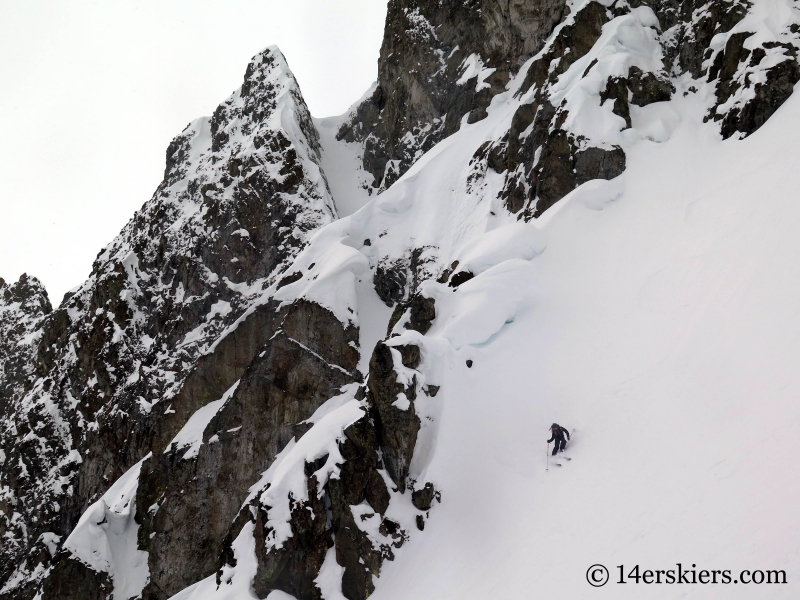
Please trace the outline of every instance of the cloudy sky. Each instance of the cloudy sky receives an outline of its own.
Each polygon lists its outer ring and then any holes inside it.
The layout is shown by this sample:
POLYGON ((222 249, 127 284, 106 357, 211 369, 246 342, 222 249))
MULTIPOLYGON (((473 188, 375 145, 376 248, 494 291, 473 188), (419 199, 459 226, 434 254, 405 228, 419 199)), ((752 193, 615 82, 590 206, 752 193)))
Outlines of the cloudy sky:
POLYGON ((341 114, 374 82, 387 0, 100 0, 0 0, 0 276, 11 282, 24 271, 41 278, 56 306, 65 292, 84 281, 99 250, 106 245, 153 192, 163 176, 165 150, 170 140, 195 118, 212 113, 215 107, 240 85, 249 58, 268 45, 277 44, 285 54, 314 116, 341 114))

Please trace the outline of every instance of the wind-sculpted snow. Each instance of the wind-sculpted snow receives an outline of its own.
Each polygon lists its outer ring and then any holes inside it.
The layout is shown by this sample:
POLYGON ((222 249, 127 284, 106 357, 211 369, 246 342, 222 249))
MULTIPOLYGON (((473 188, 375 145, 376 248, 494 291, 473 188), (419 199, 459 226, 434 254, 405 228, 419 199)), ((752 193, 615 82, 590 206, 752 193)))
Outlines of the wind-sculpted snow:
POLYGON ((141 467, 141 461, 125 473, 99 500, 89 507, 64 543, 64 548, 77 560, 81 561, 98 573, 107 573, 111 578, 114 598, 131 598, 139 596, 148 580, 147 553, 138 549, 137 538, 138 526, 134 519, 136 490, 141 467))
MULTIPOLYGON (((518 221, 502 192, 508 181, 502 170, 476 171, 476 160, 489 145, 505 148, 519 111, 534 102, 555 107, 542 129, 543 145, 551 143, 559 125, 576 147, 569 170, 580 164, 580 153, 592 148, 626 153, 648 144, 666 144, 685 119, 695 119, 694 126, 699 127, 698 112, 685 113, 673 97, 694 96, 696 104, 710 106, 716 96, 716 84, 672 74, 657 15, 649 7, 614 12, 594 3, 584 3, 556 28, 539 55, 529 60, 503 93, 494 96, 484 119, 462 125, 461 129, 428 151, 393 185, 355 214, 322 229, 293 265, 294 278, 273 296, 286 304, 302 297, 327 307, 342 320, 356 322, 366 313, 359 301, 359 290, 371 282, 383 300, 395 307, 387 345, 419 348, 422 360, 416 371, 425 374, 425 386, 436 390, 459 356, 490 343, 532 310, 537 287, 530 283, 532 266, 547 249, 550 224, 565 207, 578 206, 589 213, 603 212, 624 194, 624 177, 606 181, 591 178, 591 171, 585 171, 586 182, 555 172, 563 191, 536 211, 536 195, 528 216, 539 217, 527 223, 518 221), (412 327, 412 302, 419 297, 435 301, 435 320, 421 333, 412 327), (577 37, 592 42, 582 49, 567 51, 566 41, 577 37), (547 66, 542 80, 536 63, 547 66)), ((405 393, 398 393, 392 404, 397 411, 413 406, 421 421, 414 433, 412 459, 406 467, 393 466, 394 482, 428 482, 427 465, 436 455, 439 401, 419 393, 411 403, 405 393), (424 410, 423 395, 431 406, 424 410)), ((398 420, 391 426, 401 432, 407 425, 398 420)), ((384 451, 384 462, 388 467, 391 453, 384 451)), ((284 492, 283 503, 292 495, 284 492)))
MULTIPOLYGON (((729 348, 695 340, 716 301, 706 296, 703 312, 685 312, 704 277, 727 290, 739 324, 762 300, 741 301, 718 273, 759 270, 729 235, 753 245, 759 233, 745 235, 751 216, 768 238, 778 221, 762 222, 736 191, 730 214, 703 199, 726 196, 725 160, 744 173, 750 148, 767 149, 780 128, 766 124, 788 99, 798 78, 799 13, 790 0, 682 2, 560 1, 529 3, 484 1, 392 0, 376 85, 346 116, 313 121, 280 52, 272 48, 252 59, 242 87, 209 118, 193 122, 168 148, 165 180, 152 198, 96 260, 91 277, 52 312, 38 283, 4 286, 0 317, 4 396, 1 448, 2 598, 118 598, 218 600, 237 597, 363 600, 369 596, 401 597, 411 581, 418 596, 457 597, 528 594, 520 566, 505 564, 498 545, 487 558, 477 548, 485 542, 518 547, 517 529, 528 532, 521 556, 558 532, 531 524, 528 501, 549 510, 541 477, 530 490, 531 423, 553 422, 550 413, 576 405, 574 416, 591 412, 593 393, 624 417, 645 409, 624 399, 629 386, 647 390, 656 412, 672 407, 672 396, 651 390, 648 381, 683 380, 683 363, 729 355, 729 348), (693 340, 666 376, 648 331, 674 345, 682 330, 693 340), (690 256, 661 229, 686 236, 680 222, 702 233, 690 256), (704 151, 720 157, 706 180, 682 156, 697 162, 704 151), (471 587, 452 581, 451 570, 469 581, 486 559, 492 571, 471 587), (583 398, 573 403, 555 388, 554 379, 583 398), (627 361, 650 373, 646 382, 623 365, 627 361), (769 139, 741 140, 765 125, 769 139), (495 517, 499 506, 508 507, 506 522, 495 517), (528 490, 521 499, 509 480, 528 490), (718 242, 731 257, 715 255, 718 242)), ((702 383, 712 396, 728 370, 712 368, 716 380, 702 383)), ((740 328, 718 315, 713 335, 740 328)), ((696 389, 682 405, 688 411, 704 404, 696 389)), ((622 439, 626 432, 598 411, 593 413, 622 439)), ((525 570, 550 558, 536 550, 525 570)), ((780 302, 782 324, 796 321, 780 302)), ((661 493, 655 480, 642 477, 651 493, 661 493)), ((781 229, 777 245, 795 242, 781 229)))

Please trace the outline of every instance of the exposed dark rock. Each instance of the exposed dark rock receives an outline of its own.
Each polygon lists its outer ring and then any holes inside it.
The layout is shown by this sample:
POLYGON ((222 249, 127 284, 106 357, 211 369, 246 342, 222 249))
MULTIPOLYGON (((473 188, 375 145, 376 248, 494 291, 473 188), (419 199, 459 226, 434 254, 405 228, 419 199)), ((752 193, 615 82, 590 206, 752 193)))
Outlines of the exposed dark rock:
MULTIPOLYGON (((501 195, 507 210, 526 220, 540 215, 583 182, 597 178, 611 179, 623 172, 625 163, 622 149, 591 147, 586 140, 578 139, 562 127, 568 115, 566 110, 552 105, 548 96, 549 86, 576 61, 586 55, 600 37, 603 25, 611 18, 605 7, 592 1, 575 14, 572 23, 561 28, 544 54, 530 65, 519 92, 519 96, 535 88, 535 99, 517 108, 507 135, 500 140, 483 146, 474 157, 473 171, 490 168, 499 173, 505 173, 505 181, 501 195)), ((627 81, 621 77, 609 81, 601 100, 614 99, 614 111, 624 119, 626 126, 630 126, 627 81)))
POLYGON ((388 507, 389 495, 383 480, 378 473, 379 462, 375 429, 365 418, 346 430, 347 438, 340 447, 345 461, 342 470, 342 477, 329 481, 329 486, 337 564, 346 568, 342 580, 342 591, 344 596, 351 600, 366 599, 374 590, 373 575, 378 576, 383 558, 394 558, 389 548, 376 552, 367 536, 358 527, 349 507, 365 500, 382 516, 388 507))
POLYGON ((391 316, 390 317, 387 328, 387 337, 391 337, 394 329, 397 324, 408 310, 408 307, 403 303, 399 303, 395 305, 395 306, 391 316))
MULTIPOLYGON (((525 116, 518 119, 520 128, 526 123, 531 112, 535 113, 532 130, 520 147, 509 142, 516 137, 510 133, 507 144, 502 143, 488 151, 485 158, 487 166, 506 172, 506 182, 501 195, 508 210, 527 219, 539 216, 580 184, 592 179, 611 179, 621 174, 625 167, 625 154, 618 146, 610 149, 591 147, 581 150, 578 140, 564 130, 556 128, 551 130, 551 123, 558 124, 559 118, 552 106, 546 102, 535 110, 523 106, 519 109, 525 116)), ((620 103, 626 110, 628 103, 620 103)))
POLYGON ((448 284, 450 287, 457 288, 464 283, 474 278, 474 274, 469 271, 459 271, 452 276, 448 284))
MULTIPOLYGON (((11 398, 19 395, 31 387, 33 374, 32 359, 34 348, 33 340, 27 341, 34 336, 43 318, 53 311, 46 291, 38 279, 22 274, 16 283, 8 284, 0 277, 0 366, 0 420, 4 417, 10 406, 11 398)), ((5 440, 4 435, 0 440, 1 449, 5 440)))
POLYGON ((627 81, 627 85, 631 92, 630 104, 641 106, 645 106, 657 102, 667 101, 670 100, 675 91, 674 85, 665 77, 660 77, 653 73, 644 71, 633 65, 629 70, 629 75, 627 81))
POLYGON ((578 185, 593 179, 612 179, 621 174, 625 170, 626 158, 623 150, 619 148, 607 150, 592 147, 576 153, 574 166, 576 178, 578 185))
POLYGON ((196 459, 181 459, 186 449, 159 454, 143 465, 136 506, 157 506, 157 510, 136 514, 141 523, 140 542, 149 552, 151 579, 143 597, 155 599, 168 597, 214 572, 230 525, 240 508, 250 488, 295 434, 295 424, 308 418, 343 385, 354 382, 358 353, 351 345, 358 337, 356 328, 344 328, 333 314, 315 304, 300 301, 285 311, 279 329, 260 347, 245 371, 234 394, 211 421, 204 435, 206 442, 214 435, 218 441, 202 445, 196 459))
POLYGON ((416 369, 419 365, 421 361, 421 353, 419 347, 414 345, 401 345, 394 348, 400 352, 401 362, 403 366, 412 369, 416 369))
POLYGON ((744 47, 745 42, 752 36, 753 32, 739 32, 729 36, 724 49, 716 54, 708 71, 708 81, 717 81, 716 92, 717 101, 707 117, 721 122, 721 132, 724 139, 738 134, 743 137, 756 131, 786 100, 793 92, 794 84, 800 81, 800 67, 797 61, 797 47, 790 44, 766 43, 752 51, 744 47), (759 67, 768 52, 781 52, 786 59, 767 70, 765 81, 753 84, 750 77, 759 67), (720 112, 722 105, 728 104, 735 95, 750 87, 753 89, 752 97, 745 102, 735 104, 724 112, 720 112))
POLYGON ((392 335, 392 331, 403 316, 408 312, 408 319, 405 323, 404 327, 425 335, 431 327, 432 322, 436 317, 436 301, 432 298, 426 298, 418 293, 407 302, 399 303, 395 308, 389 321, 389 325, 386 334, 388 336, 392 335))
MULTIPOLYGON (((220 106, 211 120, 194 122, 170 144, 164 180, 152 198, 95 261, 90 279, 55 311, 44 310, 30 347, 25 374, 12 391, 0 441, 8 460, 0 468, 0 489, 13 490, 13 500, 2 514, 4 541, 0 559, 0 590, 12 576, 30 587, 7 587, 1 598, 31 598, 50 558, 39 537, 48 531, 64 541, 88 506, 151 448, 162 449, 197 408, 218 397, 244 372, 255 352, 273 333, 274 306, 260 307, 231 334, 223 335, 254 302, 253 293, 270 285, 304 246, 309 232, 333 219, 333 206, 325 182, 319 180, 319 142, 311 118, 282 56, 268 49, 253 59, 241 90, 220 106), (289 108, 296 125, 290 134, 273 128, 279 101, 289 108), (31 432, 30 445, 16 443, 18 432, 31 432), (25 464, 30 477, 20 477, 10 465, 25 464), (207 147, 204 126, 210 130, 212 141, 207 147), (29 409, 18 410, 24 394, 29 409), (299 130, 304 138, 289 140, 299 130), (3 520, 17 512, 14 522, 3 520)), ((357 353, 351 346, 341 352, 357 353)))
MULTIPOLYGON (((249 64, 241 90, 215 110, 213 117, 193 123, 168 146, 164 179, 153 197, 96 260, 89 280, 54 311, 40 282, 25 276, 12 286, 0 279, 0 484, 0 599, 111 598, 113 581, 59 548, 89 505, 134 464, 152 452, 142 468, 137 497, 140 548, 149 552, 150 581, 143 598, 162 600, 233 562, 232 544, 244 527, 253 527, 259 568, 253 587, 261 598, 278 589, 304 600, 321 598, 314 581, 331 549, 343 571, 342 591, 349 600, 368 598, 382 565, 407 538, 406 528, 424 530, 427 515, 417 514, 402 525, 386 517, 389 506, 409 488, 413 507, 426 513, 439 496, 430 482, 419 489, 408 474, 421 424, 416 406, 421 347, 379 342, 371 355, 369 378, 353 395, 365 412, 340 438, 338 477, 317 482, 329 455, 303 465, 308 501, 291 498, 291 536, 281 548, 270 547, 269 510, 258 497, 242 508, 248 491, 292 439, 299 440, 314 427, 312 415, 329 398, 358 385, 358 331, 313 302, 261 301, 262 291, 299 282, 307 270, 292 264, 314 230, 336 217, 321 165, 319 139, 308 111, 280 53, 265 51, 249 64), (195 457, 168 444, 197 410, 220 398, 239 380, 238 386, 208 424, 195 457), (275 129, 273 117, 280 104, 295 121, 288 130, 275 129), (370 519, 384 540, 376 543, 360 527, 370 519)), ((632 127, 631 108, 669 100, 675 91, 670 79, 686 73, 716 84, 716 103, 707 117, 719 122, 723 137, 742 137, 758 129, 786 100, 799 80, 797 26, 750 50, 750 31, 728 35, 751 6, 746 0, 634 0, 606 5, 591 1, 571 15, 564 1, 390 0, 376 88, 338 133, 339 138, 362 143, 364 168, 374 176, 373 191, 386 189, 429 149, 463 125, 486 119, 491 101, 551 36, 551 45, 528 68, 507 133, 485 142, 472 158, 466 186, 478 188, 490 169, 503 176, 501 203, 520 219, 536 218, 579 185, 595 178, 612 179, 625 171, 624 150, 570 132, 567 105, 551 99, 551 85, 595 45, 606 22, 636 6, 649 5, 658 17, 657 35, 664 51, 664 67, 648 73, 636 67, 607 81, 598 101, 609 102, 625 127, 632 127)), ((463 264, 440 265, 437 248, 409 247, 402 256, 379 256, 372 281, 381 300, 393 309, 388 335, 399 333, 399 325, 426 335, 436 316, 435 302, 420 293, 422 283, 434 277, 455 289, 474 276, 463 264)), ((422 392, 434 398, 440 387, 427 384, 422 392)), ((587 77, 598 64, 593 60, 582 74, 587 77)))
POLYGON ((733 77, 739 69, 739 64, 747 60, 751 52, 744 47, 744 42, 754 34, 751 32, 742 32, 731 35, 728 40, 724 51, 717 54, 708 74, 709 82, 719 78, 719 83, 717 87, 717 93, 719 97, 727 99, 736 88, 735 84, 731 89, 733 77))
MULTIPOLYGON (((36 382, 35 359, 37 339, 41 334, 41 323, 52 311, 46 291, 37 279, 23 274, 17 282, 9 284, 0 278, 0 455, 3 459, 0 463, 0 540, 0 587, 21 559, 35 564, 50 562, 49 549, 42 543, 33 526, 25 530, 20 527, 20 517, 26 509, 19 492, 34 485, 37 478, 47 475, 37 468, 42 456, 55 442, 50 440, 61 433, 49 417, 48 406, 33 404, 21 409, 20 404, 22 398, 31 391, 36 382)), ((78 466, 73 463, 58 465, 53 477, 70 476, 78 466)), ((20 597, 31 597, 35 592, 35 583, 26 581, 19 589, 20 597)), ((41 498, 40 502, 47 508, 47 498, 41 498)))
POLYGON ((676 75, 687 72, 695 78, 700 78, 704 75, 703 66, 706 51, 715 35, 728 32, 744 18, 750 5, 749 0, 742 0, 701 2, 697 0, 632 0, 629 5, 634 8, 643 5, 651 7, 658 18, 661 30, 666 33, 662 42, 665 53, 664 63, 676 75))
POLYGON ((436 315, 434 299, 424 297, 420 295, 415 295, 410 302, 410 317, 406 328, 420 332, 424 335, 429 330, 436 315))
POLYGON ((398 322, 402 319, 404 315, 408 314, 408 318, 404 324, 404 328, 417 331, 424 335, 429 330, 436 315, 434 299, 425 297, 420 294, 416 294, 409 301, 398 303, 395 307, 388 324, 387 332, 387 336, 391 336, 394 329, 398 322))
POLYGON ((313 423, 304 421, 296 424, 292 425, 292 433, 296 441, 299 441, 302 437, 306 433, 313 427, 313 423))
POLYGON ((302 279, 303 275, 302 273, 298 271, 290 274, 280 279, 276 288, 278 290, 284 287, 302 279))
MULTIPOLYGON (((416 379, 407 387, 397 382, 397 375, 391 348, 380 341, 376 346, 370 361, 370 374, 368 380, 368 399, 373 407, 379 443, 387 472, 401 492, 405 490, 408 471, 421 422, 414 408, 414 401, 416 397, 416 379), (409 403, 408 408, 404 410, 394 405, 399 394, 404 394, 409 403)), ((410 354, 407 350, 402 355, 410 354)))
POLYGON ((511 75, 528 58, 538 51, 566 10, 565 0, 544 0, 534 4, 522 2, 500 2, 496 0, 469 0, 465 2, 433 2, 429 0, 393 0, 389 2, 385 32, 378 67, 378 85, 372 96, 359 106, 354 117, 338 134, 340 139, 365 142, 364 168, 374 176, 374 188, 385 189, 404 173, 424 152, 459 128, 463 116, 468 115, 470 123, 482 119, 493 96, 503 91, 511 75), (459 83, 466 69, 465 62, 473 54, 478 55, 487 72, 478 77, 459 83))
POLYGON ((259 597, 264 598, 272 591, 277 589, 292 595, 299 600, 321 600, 320 590, 313 583, 324 561, 328 548, 332 545, 331 532, 326 529, 326 500, 317 496, 317 480, 312 476, 308 481, 308 491, 309 501, 293 503, 291 515, 292 535, 282 548, 268 552, 265 541, 270 529, 266 526, 268 510, 258 505, 256 510, 255 529, 256 551, 258 567, 253 583, 253 589, 259 597))
POLYGON ((42 600, 110 600, 113 596, 113 584, 108 574, 97 572, 64 553, 57 556, 52 571, 42 587, 42 600))
POLYGON ((800 80, 800 67, 795 59, 784 61, 767 71, 766 82, 754 84, 755 97, 749 101, 740 109, 732 109, 723 119, 721 129, 723 138, 731 137, 737 132, 747 135, 756 131, 774 114, 793 92, 795 84, 800 80))
MULTIPOLYGON (((451 263, 450 267, 446 268, 437 278, 437 282, 443 284, 447 283, 449 279, 456 269, 460 263, 456 260, 451 263)), ((485 143, 479 151, 479 155, 483 155, 490 147, 490 143, 485 143)), ((473 164, 476 159, 473 157, 473 164)))
POLYGON ((180 391, 169 404, 169 409, 162 407, 163 413, 154 425, 150 449, 156 453, 161 453, 193 413, 210 402, 219 399, 235 382, 241 378, 257 353, 281 326, 287 310, 279 311, 275 302, 271 302, 258 307, 244 320, 215 346, 214 351, 199 358, 196 367, 187 377, 180 391))
MULTIPOLYGON (((314 583, 329 548, 335 547, 335 560, 344 570, 341 592, 350 600, 365 600, 374 590, 373 577, 378 575, 383 561, 393 559, 392 547, 401 546, 407 535, 395 523, 382 517, 389 505, 390 495, 379 472, 381 466, 376 429, 366 412, 363 417, 344 430, 345 438, 338 446, 343 459, 338 477, 327 481, 322 494, 318 494, 318 482, 314 474, 324 461, 307 466, 308 502, 293 502, 291 513, 292 536, 279 547, 266 552, 265 540, 271 535, 267 523, 270 508, 257 504, 252 512, 246 509, 240 513, 226 539, 227 547, 246 521, 254 521, 258 567, 253 587, 260 597, 265 597, 273 590, 281 590, 303 600, 321 599, 320 592, 314 583), (381 519, 380 531, 387 539, 387 543, 376 546, 359 527, 350 507, 366 501, 373 511, 364 517, 381 519)), ((231 556, 229 551, 222 556, 231 556)))
POLYGON ((416 490, 412 493, 412 502, 416 508, 422 511, 426 511, 430 509, 433 501, 436 496, 436 492, 432 483, 427 482, 422 489, 416 490))
MULTIPOLYGON (((420 300, 413 300, 419 293, 420 285, 425 281, 433 278, 438 267, 437 262, 437 248, 430 246, 409 249, 402 258, 393 258, 385 257, 377 263, 373 277, 373 282, 377 294, 387 306, 396 306, 391 321, 389 332, 408 308, 415 304, 415 315, 420 314, 423 321, 428 317, 423 316, 425 309, 419 304, 420 300)), ((415 322, 420 320, 416 317, 415 322)))
POLYGON ((547 53, 540 59, 534 62, 529 69, 519 94, 527 92, 534 84, 541 89, 546 81, 553 82, 573 64, 588 53, 600 37, 603 25, 610 19, 604 6, 597 2, 591 2, 575 14, 573 23, 562 28, 557 35, 547 53), (557 61, 555 67, 551 69, 550 65, 553 61, 557 61))
POLYGON ((407 274, 405 265, 401 262, 397 262, 392 264, 380 264, 376 267, 373 279, 373 283, 376 291, 381 300, 388 306, 392 306, 396 303, 401 301, 405 298, 407 279, 407 274))
POLYGON ((744 42, 753 34, 748 32, 734 34, 729 37, 724 51, 717 54, 707 76, 712 80, 717 79, 717 102, 711 113, 715 120, 721 120, 721 136, 726 139, 737 134, 744 136, 751 134, 764 124, 792 94, 795 85, 800 79, 800 67, 797 62, 797 48, 790 45, 782 49, 788 58, 766 71, 766 81, 753 84, 750 79, 749 72, 757 68, 768 52, 777 46, 765 44, 765 48, 756 48, 752 53, 744 47, 744 42), (742 89, 753 86, 754 96, 742 105, 735 106, 723 114, 719 114, 719 107, 729 101, 731 97, 742 89), (739 76, 744 70, 744 77, 739 76))
POLYGON ((613 99, 614 103, 612 112, 624 119, 626 128, 631 128, 631 120, 628 99, 628 81, 624 78, 617 77, 615 78, 608 78, 605 90, 601 92, 600 97, 601 103, 605 103, 608 99, 613 99))

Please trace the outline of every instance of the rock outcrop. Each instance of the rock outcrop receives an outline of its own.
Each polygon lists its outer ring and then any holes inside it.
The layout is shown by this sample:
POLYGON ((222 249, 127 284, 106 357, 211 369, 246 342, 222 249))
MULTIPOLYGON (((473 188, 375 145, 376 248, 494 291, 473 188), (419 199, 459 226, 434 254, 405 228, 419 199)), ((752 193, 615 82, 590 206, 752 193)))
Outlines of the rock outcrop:
POLYGON ((38 279, 23 274, 16 283, 8 284, 0 277, 0 423, 5 423, 5 411, 9 409, 12 398, 21 396, 32 385, 33 371, 33 354, 37 340, 41 335, 40 325, 43 319, 53 311, 46 290, 38 279))
MULTIPOLYGON (((584 2, 568 6, 560 0, 535 3, 485 1, 435 2, 424 0, 390 1, 384 40, 380 54, 378 83, 373 95, 358 106, 339 132, 339 139, 362 142, 364 169, 374 177, 373 188, 379 192, 389 187, 429 149, 464 125, 484 119, 492 98, 505 92, 511 77, 528 70, 522 93, 534 87, 533 100, 520 108, 502 144, 493 144, 476 157, 476 163, 508 175, 503 192, 508 210, 526 218, 537 217, 579 184, 594 178, 612 179, 625 170, 625 151, 564 127, 570 113, 561 103, 563 97, 552 89, 562 74, 589 52, 601 36, 604 24, 638 7, 653 9, 661 58, 647 69, 630 61, 623 75, 611 77, 598 92, 600 104, 612 98, 615 112, 631 127, 628 104, 639 106, 669 100, 675 88, 669 79, 687 73, 700 80, 717 81, 717 101, 709 116, 721 123, 722 137, 745 136, 759 128, 790 95, 799 76, 797 56, 799 23, 787 22, 785 28, 753 50, 742 46, 757 26, 754 22, 747 32, 737 33, 751 6, 746 0, 705 2, 684 1, 584 2), (525 62, 536 55, 532 65, 525 62)), ((592 65, 581 77, 591 76, 592 65)))
MULTIPOLYGON (((21 400, 35 383, 34 359, 36 344, 42 333, 41 322, 53 311, 45 289, 37 279, 23 274, 16 283, 9 284, 0 278, 0 537, 3 541, 0 553, 0 573, 8 573, 13 568, 14 560, 24 556, 31 551, 27 538, 16 534, 26 528, 25 514, 19 510, 16 500, 19 491, 41 475, 32 469, 44 444, 60 433, 61 425, 48 418, 47 407, 41 405, 28 408, 27 414, 19 414, 21 400), (32 438, 31 433, 39 433, 41 441, 32 438)), ((45 562, 50 560, 49 547, 40 544, 33 559, 45 562)))
POLYGON ((422 529, 432 500, 433 487, 429 484, 412 493, 414 501, 403 510, 397 510, 405 491, 417 483, 408 479, 408 465, 413 454, 420 423, 414 409, 414 401, 420 389, 413 369, 420 364, 420 349, 411 345, 395 349, 379 342, 370 361, 368 384, 348 393, 349 402, 303 429, 294 446, 287 446, 277 463, 251 491, 250 496, 227 534, 220 573, 237 565, 232 561, 234 540, 252 531, 255 542, 257 565, 252 585, 261 598, 276 590, 281 590, 301 600, 317 600, 323 597, 317 579, 327 559, 342 568, 341 593, 350 600, 365 600, 374 590, 374 576, 378 576, 383 562, 394 558, 393 549, 400 548, 407 539, 412 526, 422 529), (406 519, 409 512, 413 513, 413 522, 406 519), (401 393, 404 403, 397 403, 401 393))
POLYGON ((359 379, 355 369, 359 353, 349 344, 358 340, 356 328, 345 329, 331 313, 316 305, 300 301, 286 311, 275 332, 259 350, 242 375, 235 390, 211 419, 202 435, 203 442, 196 451, 173 445, 143 464, 136 505, 158 507, 146 513, 136 513, 141 520, 140 547, 149 551, 150 581, 142 597, 157 599, 168 598, 184 588, 216 572, 223 541, 251 486, 270 465, 295 434, 293 426, 311 417, 324 402, 338 394, 338 389, 359 379))
POLYGON ((389 4, 385 31, 378 67, 378 84, 373 94, 358 107, 352 119, 340 129, 339 139, 364 143, 364 169, 374 176, 373 187, 379 191, 389 187, 431 147, 460 128, 463 118, 474 122, 484 117, 492 98, 504 90, 511 77, 529 57, 539 51, 554 28, 568 10, 565 0, 545 0, 535 3, 515 1, 478 0, 440 2, 428 0, 391 0, 389 4))

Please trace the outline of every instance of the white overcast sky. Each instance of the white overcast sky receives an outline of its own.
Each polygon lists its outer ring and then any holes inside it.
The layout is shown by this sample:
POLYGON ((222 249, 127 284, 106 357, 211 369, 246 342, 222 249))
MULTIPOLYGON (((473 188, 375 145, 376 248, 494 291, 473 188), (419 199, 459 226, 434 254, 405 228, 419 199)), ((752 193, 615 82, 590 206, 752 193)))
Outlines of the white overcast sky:
POLYGON ((341 114, 364 93, 377 76, 377 62, 387 2, 383 0, 0 0, 0 276, 10 283, 26 272, 42 280, 56 306, 65 292, 87 278, 95 255, 115 236, 131 216, 150 197, 163 176, 166 146, 192 119, 209 114, 240 85, 249 59, 266 46, 278 44, 299 82, 312 114, 319 117, 341 114))

